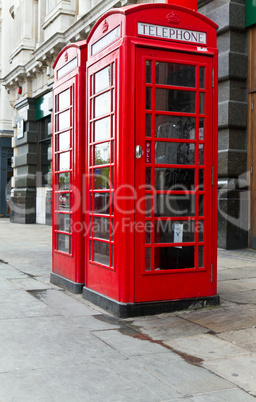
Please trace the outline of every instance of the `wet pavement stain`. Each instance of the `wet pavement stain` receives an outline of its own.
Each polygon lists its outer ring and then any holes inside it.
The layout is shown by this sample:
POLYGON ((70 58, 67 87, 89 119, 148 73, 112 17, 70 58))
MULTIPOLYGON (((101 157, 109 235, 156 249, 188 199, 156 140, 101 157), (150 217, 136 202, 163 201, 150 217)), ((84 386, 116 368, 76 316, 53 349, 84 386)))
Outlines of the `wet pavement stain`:
MULTIPOLYGON (((52 291, 51 287, 50 289, 42 289, 30 290, 26 290, 26 292, 30 294, 37 299, 43 302, 45 302, 47 299, 47 293, 50 291, 52 291)), ((64 292, 64 289, 60 289, 56 291, 59 292, 64 292)))
POLYGON ((95 318, 99 320, 110 324, 119 326, 120 328, 118 330, 121 334, 135 338, 143 341, 147 341, 152 343, 157 344, 169 350, 183 358, 187 363, 198 366, 203 362, 203 359, 179 351, 166 344, 160 340, 154 340, 149 335, 143 334, 140 330, 130 323, 121 319, 112 316, 108 316, 103 314, 99 315, 94 315, 95 318))

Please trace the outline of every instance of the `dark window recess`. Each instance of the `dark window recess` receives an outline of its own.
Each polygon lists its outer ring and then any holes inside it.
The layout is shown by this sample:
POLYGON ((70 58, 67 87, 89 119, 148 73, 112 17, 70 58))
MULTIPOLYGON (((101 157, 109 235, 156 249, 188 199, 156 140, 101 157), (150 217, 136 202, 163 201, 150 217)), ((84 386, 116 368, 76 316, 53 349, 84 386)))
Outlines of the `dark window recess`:
POLYGON ((37 186, 40 187, 47 186, 51 186, 52 180, 52 154, 51 150, 52 146, 52 139, 51 132, 49 132, 50 125, 51 121, 51 115, 46 117, 38 121, 38 160, 37 173, 38 171, 37 178, 37 186))

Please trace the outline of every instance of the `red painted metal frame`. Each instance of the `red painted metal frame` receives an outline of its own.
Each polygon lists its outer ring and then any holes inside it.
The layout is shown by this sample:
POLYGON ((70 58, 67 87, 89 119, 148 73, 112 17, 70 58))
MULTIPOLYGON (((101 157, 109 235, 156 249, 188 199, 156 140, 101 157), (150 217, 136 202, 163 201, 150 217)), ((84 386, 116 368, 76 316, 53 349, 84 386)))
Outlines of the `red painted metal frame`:
POLYGON ((84 244, 85 234, 83 197, 83 193, 85 169, 85 154, 84 150, 86 146, 85 129, 86 71, 87 49, 86 40, 75 44, 67 45, 59 54, 54 64, 53 113, 53 199, 52 232, 53 245, 52 252, 52 272, 69 281, 79 284, 84 284, 85 270, 85 263, 84 244), (59 94, 71 87, 73 92, 72 119, 72 144, 71 148, 72 156, 70 170, 72 177, 72 186, 69 193, 72 197, 70 214, 72 217, 70 224, 72 250, 68 253, 57 250, 58 246, 56 237, 58 233, 58 229, 56 200, 60 195, 57 179, 57 164, 58 150, 56 138, 58 134, 56 124, 56 117, 58 113, 57 99, 59 94), (65 71, 60 77, 59 71, 65 71))
MULTIPOLYGON (((116 99, 117 111, 116 118, 115 197, 115 208, 114 223, 115 227, 114 250, 114 269, 111 270, 89 261, 86 277, 86 287, 100 293, 117 301, 125 303, 180 298, 216 295, 217 267, 217 122, 217 90, 218 86, 217 73, 216 24, 205 17, 193 11, 175 5, 159 4, 142 4, 112 10, 103 15, 93 28, 88 38, 88 58, 87 65, 92 74, 111 61, 117 60, 116 83, 116 99), (184 292, 178 295, 171 292, 167 295, 166 291, 161 299, 161 288, 165 286, 165 276, 171 274, 159 275, 157 297, 147 294, 146 288, 148 284, 141 282, 138 288, 136 282, 142 270, 136 271, 135 260, 143 261, 144 255, 144 247, 135 250, 136 238, 134 227, 136 222, 134 210, 137 199, 135 178, 137 174, 142 174, 135 170, 136 121, 140 116, 136 115, 136 77, 136 52, 137 48, 144 48, 155 57, 162 51, 175 52, 190 60, 195 56, 208 58, 211 62, 214 70, 214 87, 211 92, 212 100, 212 135, 210 139, 212 151, 212 165, 214 169, 213 185, 209 168, 207 179, 211 188, 211 199, 208 206, 211 210, 210 226, 207 230, 208 236, 206 240, 208 247, 207 285, 202 281, 203 289, 199 291, 190 287, 191 274, 185 271, 179 274, 184 279, 177 284, 185 283, 184 292), (207 36, 207 43, 202 46, 198 44, 178 41, 161 38, 141 36, 137 34, 137 28, 138 22, 163 26, 168 26, 167 17, 171 13, 178 15, 179 23, 178 28, 187 30, 205 32, 207 36), (120 37, 115 29, 120 26, 120 37), (98 51, 92 47, 96 42, 98 51), (103 37, 106 42, 99 42, 103 37)), ((89 256, 89 242, 87 238, 86 256, 89 256)), ((87 191, 87 205, 89 205, 89 191, 87 191)), ((90 218, 87 214, 87 225, 90 218)), ((155 286, 153 281, 148 285, 155 286)))

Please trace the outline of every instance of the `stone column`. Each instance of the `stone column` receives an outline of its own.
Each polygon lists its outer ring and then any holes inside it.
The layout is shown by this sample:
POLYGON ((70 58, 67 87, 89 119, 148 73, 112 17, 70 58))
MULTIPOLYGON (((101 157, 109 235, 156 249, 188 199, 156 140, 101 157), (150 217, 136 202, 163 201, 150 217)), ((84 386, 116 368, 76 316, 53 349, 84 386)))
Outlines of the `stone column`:
POLYGON ((11 202, 11 222, 18 223, 36 223, 36 183, 37 161, 37 147, 38 137, 36 119, 35 100, 28 98, 15 105, 18 113, 17 114, 16 122, 24 120, 24 132, 21 138, 13 137, 14 159, 13 158, 14 175, 12 183, 11 202))
POLYGON ((198 11, 214 21, 219 25, 218 34, 219 64, 219 180, 218 247, 230 249, 248 247, 248 187, 246 178, 247 166, 247 93, 248 57, 247 32, 245 28, 245 0, 240 0, 205 0, 198 0, 198 11))

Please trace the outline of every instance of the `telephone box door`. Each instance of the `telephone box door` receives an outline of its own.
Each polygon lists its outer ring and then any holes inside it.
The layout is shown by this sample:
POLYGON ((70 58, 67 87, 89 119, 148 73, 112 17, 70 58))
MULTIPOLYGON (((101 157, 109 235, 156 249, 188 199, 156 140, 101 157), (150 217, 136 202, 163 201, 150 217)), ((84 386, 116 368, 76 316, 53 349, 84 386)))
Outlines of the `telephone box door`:
POLYGON ((136 48, 136 149, 135 162, 136 180, 135 245, 135 302, 166 300, 194 297, 209 296, 213 294, 213 286, 211 282, 212 204, 213 189, 212 184, 213 98, 212 91, 213 58, 209 56, 136 48))

